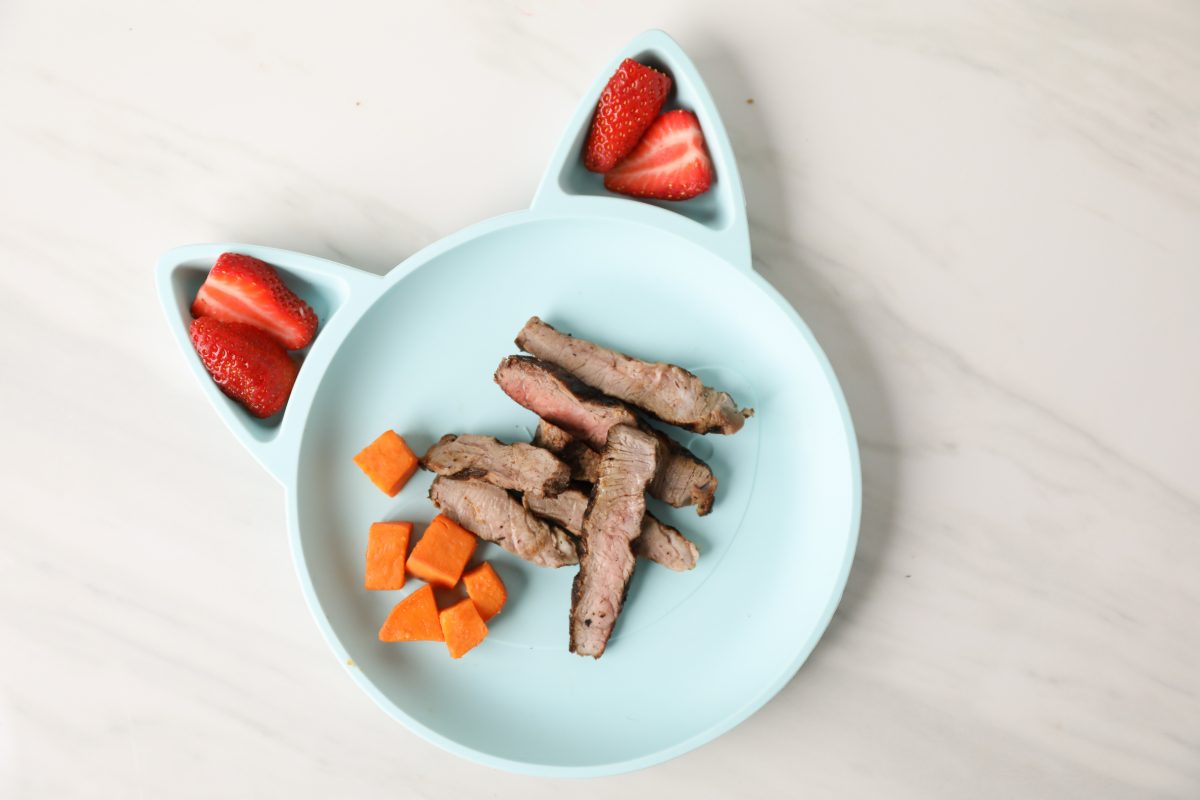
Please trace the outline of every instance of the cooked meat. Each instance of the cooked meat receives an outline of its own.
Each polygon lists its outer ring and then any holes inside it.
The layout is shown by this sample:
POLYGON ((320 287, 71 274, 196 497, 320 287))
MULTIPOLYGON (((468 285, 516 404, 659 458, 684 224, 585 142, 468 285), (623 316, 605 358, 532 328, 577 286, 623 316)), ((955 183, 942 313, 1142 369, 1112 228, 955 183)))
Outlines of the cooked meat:
POLYGON ((530 495, 522 497, 524 507, 536 515, 554 523, 573 535, 579 536, 582 532, 582 524, 588 501, 588 494, 578 488, 568 488, 555 497, 534 496, 530 495))
POLYGON ((559 527, 548 523, 528 511, 504 489, 476 479, 454 479, 438 475, 430 487, 429 497, 440 510, 460 525, 485 540, 493 542, 520 557, 540 566, 558 567, 579 563, 575 543, 569 535, 559 527))
POLYGON ((649 488, 649 493, 654 497, 674 507, 696 506, 697 514, 703 516, 711 512, 718 482, 710 467, 685 447, 661 432, 653 431, 667 450, 667 454, 649 488))
POLYGON ((647 514, 644 518, 642 533, 634 542, 633 547, 635 554, 642 558, 649 560, 675 571, 688 571, 695 568, 699 557, 698 548, 693 542, 676 529, 647 514))
POLYGON ((600 457, 598 453, 579 440, 575 440, 565 448, 556 454, 569 468, 571 480, 586 483, 594 483, 597 477, 600 457))
POLYGON ((530 357, 522 356, 509 356, 501 362, 494 376, 496 383, 516 402, 575 437, 585 441, 598 451, 603 449, 610 428, 616 424, 637 425, 636 415, 625 404, 589 389, 558 368, 530 357))
POLYGON ((643 409, 662 421, 700 433, 735 434, 753 413, 752 409, 739 410, 731 395, 705 386, 696 375, 678 366, 660 362, 646 362, 581 339, 561 333, 535 316, 528 321, 516 338, 517 346, 536 357, 559 367, 601 392, 643 409))
POLYGON ((480 478, 500 487, 526 493, 554 495, 566 488, 570 479, 570 468, 549 451, 526 443, 504 444, 492 437, 473 435, 446 435, 433 446, 420 461, 423 467, 443 476, 459 478, 480 478))
MULTIPOLYGON (((709 467, 686 448, 661 432, 645 426, 627 406, 614 399, 600 395, 551 365, 530 357, 510 356, 502 361, 495 374, 495 382, 513 399, 560 430, 546 430, 542 441, 561 441, 563 433, 593 444, 598 436, 605 439, 610 428, 616 424, 639 425, 643 430, 656 436, 668 452, 660 463, 660 473, 650 486, 650 494, 674 507, 696 506, 698 515, 710 513, 718 482, 709 467)), ((595 475, 588 455, 576 451, 571 457, 573 478, 595 483, 595 475)))
POLYGON ((629 425, 616 425, 611 428, 602 456, 599 478, 593 489, 583 521, 581 546, 580 567, 573 584, 569 650, 580 655, 599 658, 603 653, 623 604, 636 560, 630 544, 640 535, 645 511, 645 490, 656 472, 662 446, 656 437, 629 425))
POLYGON ((572 480, 590 483, 595 483, 599 465, 599 454, 580 440, 576 439, 564 430, 540 418, 533 440, 534 445, 552 451, 569 467, 572 480))
MULTIPOLYGON (((696 546, 676 529, 660 521, 647 511, 643 518, 641 534, 633 543, 634 554, 676 571, 692 570, 696 565, 699 553, 696 546)), ((523 501, 525 507, 540 517, 553 522, 572 534, 580 535, 589 496, 579 489, 570 488, 553 497, 525 495, 523 501)))
POLYGON ((581 441, 576 440, 565 448, 560 457, 569 467, 572 480, 580 481, 588 483, 595 483, 599 475, 600 454, 581 441))
POLYGON ((574 437, 561 428, 540 418, 533 437, 533 445, 549 450, 554 453, 560 453, 569 445, 576 441, 574 437))

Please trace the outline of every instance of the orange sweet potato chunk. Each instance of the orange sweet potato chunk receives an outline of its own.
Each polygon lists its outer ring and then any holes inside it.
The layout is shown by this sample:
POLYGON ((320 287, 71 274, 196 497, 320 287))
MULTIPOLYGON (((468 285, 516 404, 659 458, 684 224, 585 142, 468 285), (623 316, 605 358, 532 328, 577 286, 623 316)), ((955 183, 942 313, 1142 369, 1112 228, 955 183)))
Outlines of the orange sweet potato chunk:
POLYGON ((391 430, 387 430, 354 457, 354 461, 381 491, 394 497, 418 469, 418 460, 403 438, 391 430))
POLYGON ((444 639, 452 658, 457 659, 483 641, 488 632, 488 628, 476 608, 472 600, 467 598, 441 611, 439 617, 444 639))
POLYGON ((430 524, 408 558, 407 568, 410 573, 434 585, 451 588, 457 584, 462 573, 476 546, 476 537, 443 514, 439 514, 430 524))
POLYGON ((393 590, 402 588, 406 582, 405 563, 408 545, 413 527, 411 522, 380 522, 372 524, 370 528, 366 556, 366 568, 364 585, 367 590, 393 590))
POLYGON ((478 566, 464 573, 462 579, 469 597, 485 622, 492 618, 501 611, 507 599, 506 589, 501 579, 489 562, 484 562, 478 566))
POLYGON ((398 603, 393 609, 378 633, 379 640, 387 642, 414 641, 443 641, 442 629, 432 587, 426 584, 413 592, 398 603))

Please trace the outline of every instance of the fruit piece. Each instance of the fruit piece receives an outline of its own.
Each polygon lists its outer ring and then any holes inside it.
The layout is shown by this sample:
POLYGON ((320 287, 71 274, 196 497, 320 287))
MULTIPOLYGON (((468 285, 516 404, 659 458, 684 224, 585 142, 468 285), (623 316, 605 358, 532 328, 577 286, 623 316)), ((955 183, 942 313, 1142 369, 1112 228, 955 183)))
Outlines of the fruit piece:
POLYGON ((468 595, 484 621, 489 620, 501 611, 507 599, 506 589, 499 576, 489 562, 484 562, 475 568, 464 573, 462 579, 468 595))
POLYGON ((672 85, 671 78, 665 74, 627 58, 620 65, 606 85, 600 97, 585 148, 584 162, 587 169, 594 172, 607 172, 632 151, 656 117, 672 85))
POLYGON ((222 321, 250 324, 265 330, 289 350, 307 347, 315 336, 318 320, 312 308, 287 287, 273 267, 258 259, 237 253, 225 253, 219 256, 192 304, 191 312, 194 317, 210 316, 222 321))
POLYGON ((476 537, 443 514, 439 514, 430 524, 408 558, 407 568, 410 573, 434 585, 450 588, 457 583, 476 546, 476 537))
POLYGON ((284 408, 300 368, 283 347, 267 333, 250 325, 224 322, 211 317, 203 317, 192 322, 189 333, 192 344, 211 377, 226 395, 239 402, 255 417, 264 418, 272 416, 284 408))
POLYGON ((354 461, 378 488, 390 496, 395 496, 417 470, 419 461, 403 438, 391 430, 387 430, 354 457, 354 461))
POLYGON ((464 599, 440 612, 439 618, 443 636, 452 658, 457 659, 483 641, 489 631, 471 599, 464 599))
POLYGON ((405 563, 408 545, 413 526, 411 522, 378 522, 370 526, 366 556, 366 568, 364 585, 367 590, 391 590, 403 588, 405 582, 405 563))
POLYGON ((380 641, 394 642, 405 641, 444 641, 443 632, 432 587, 426 584, 414 591, 398 603, 392 610, 377 635, 380 641))
POLYGON ((712 166, 704 145, 704 138, 697 119, 691 111, 674 110, 665 113, 656 120, 633 151, 604 176, 604 184, 607 189, 633 196, 669 200, 685 200, 701 194, 710 188, 713 178, 712 166))

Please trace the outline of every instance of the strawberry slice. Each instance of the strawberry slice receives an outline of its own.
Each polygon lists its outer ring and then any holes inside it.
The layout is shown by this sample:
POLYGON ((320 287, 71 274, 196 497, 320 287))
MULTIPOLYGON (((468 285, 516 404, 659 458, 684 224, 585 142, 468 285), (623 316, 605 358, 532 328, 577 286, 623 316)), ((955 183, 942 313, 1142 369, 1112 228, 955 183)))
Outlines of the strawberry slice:
POLYGON ((701 194, 710 188, 713 178, 712 165, 704 145, 704 139, 698 120, 692 112, 684 110, 673 110, 663 114, 653 123, 635 149, 605 175, 604 184, 607 189, 633 196, 669 200, 685 200, 701 194))
POLYGON ((188 332, 193 346, 213 379, 225 394, 242 404, 255 417, 264 418, 272 416, 284 408, 300 367, 278 341, 267 332, 251 325, 237 322, 224 322, 212 316, 204 316, 193 321, 188 332))
POLYGON ((671 77, 627 57, 620 65, 606 85, 601 95, 586 144, 584 159, 585 167, 592 172, 606 172, 633 150, 660 110, 672 85, 671 77))
POLYGON ((211 316, 221 321, 244 323, 263 329, 288 349, 298 349, 308 346, 315 336, 318 320, 312 308, 287 287, 273 267, 258 259, 237 253, 225 253, 220 255, 194 300, 191 310, 193 317, 211 316))

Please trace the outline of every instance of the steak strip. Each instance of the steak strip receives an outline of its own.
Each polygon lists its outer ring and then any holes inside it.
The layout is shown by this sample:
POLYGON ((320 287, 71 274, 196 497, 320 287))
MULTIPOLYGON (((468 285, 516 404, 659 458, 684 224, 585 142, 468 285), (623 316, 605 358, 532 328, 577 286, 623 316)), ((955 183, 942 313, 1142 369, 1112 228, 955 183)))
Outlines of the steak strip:
MULTIPOLYGON (((696 565, 699 553, 696 545, 676 529, 660 521, 647 511, 644 516, 640 536, 634 540, 632 547, 636 555, 676 571, 692 570, 696 565)), ((524 506, 535 514, 558 525, 571 534, 579 535, 582 531, 582 525, 588 501, 588 495, 578 489, 570 488, 553 497, 526 495, 522 498, 524 506)))
POLYGON ((500 487, 525 493, 554 495, 567 488, 571 475, 571 469, 548 450, 525 443, 504 444, 492 437, 473 435, 456 436, 451 434, 445 436, 429 449, 420 462, 423 467, 442 476, 458 478, 480 478, 500 487))
POLYGON ((527 510, 504 489, 476 479, 455 479, 439 476, 431 484, 429 497, 439 509, 458 524, 485 540, 495 543, 517 556, 540 566, 559 567, 579 563, 575 541, 562 529, 541 519, 527 510))
POLYGON ((533 440, 533 444, 551 451, 568 466, 572 480, 594 484, 598 474, 600 455, 585 443, 576 439, 564 430, 540 418, 533 440))
POLYGON ((708 387, 693 373, 676 365, 660 362, 647 362, 562 333, 534 315, 516 337, 516 346, 536 357, 560 367, 601 392, 641 408, 660 420, 699 433, 734 434, 743 427, 746 418, 753 415, 753 409, 740 409, 730 395, 708 387))
POLYGON ((509 356, 502 360, 494 376, 495 383, 516 402, 599 451, 604 448, 610 427, 621 424, 635 426, 638 422, 636 414, 624 403, 596 392, 580 383, 566 372, 548 363, 526 356, 509 356))
MULTIPOLYGON (((644 426, 630 408, 619 401, 597 393, 557 367, 527 356, 510 356, 502 360, 494 376, 496 382, 512 399, 569 435, 580 439, 596 450, 601 450, 611 428, 618 425, 638 426, 658 439, 667 452, 661 461, 659 471, 649 489, 651 495, 674 507, 696 505, 698 514, 707 514, 711 510, 718 482, 708 466, 684 447, 662 433, 644 426)), ((547 437, 559 434, 547 431, 547 437)))
POLYGON ((663 433, 643 426, 644 431, 653 432, 666 450, 666 454, 648 490, 652 496, 674 507, 695 506, 698 515, 707 515, 712 510, 718 483, 710 467, 688 449, 663 433))
POLYGON ((616 425, 609 431, 607 444, 603 450, 598 480, 593 488, 583 520, 580 567, 573 584, 569 650, 582 656, 601 657, 614 628, 625 598, 636 560, 630 544, 641 534, 645 505, 645 490, 656 472, 662 444, 653 436, 629 425, 616 425))

